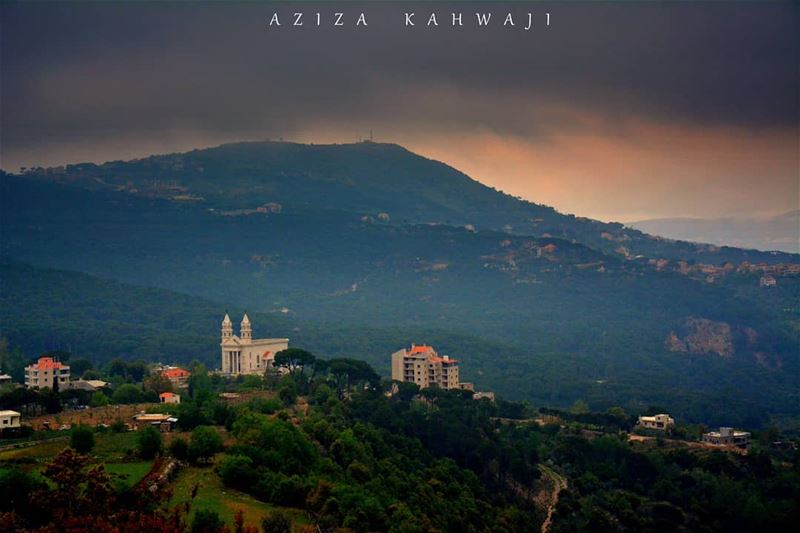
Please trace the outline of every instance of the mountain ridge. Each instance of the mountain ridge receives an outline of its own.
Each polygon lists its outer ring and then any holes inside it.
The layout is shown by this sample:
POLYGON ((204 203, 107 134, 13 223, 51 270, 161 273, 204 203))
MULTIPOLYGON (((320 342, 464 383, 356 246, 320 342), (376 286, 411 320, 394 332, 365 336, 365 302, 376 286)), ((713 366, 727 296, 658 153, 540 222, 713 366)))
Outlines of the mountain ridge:
POLYGON ((89 188, 109 188, 141 195, 199 202, 215 210, 254 210, 265 204, 278 204, 284 209, 323 208, 350 211, 367 216, 387 215, 392 223, 441 223, 499 230, 518 235, 553 236, 581 242, 611 255, 717 263, 800 261, 798 257, 696 243, 672 242, 631 229, 620 223, 608 223, 561 213, 551 207, 514 197, 490 187, 443 163, 414 153, 399 145, 369 142, 323 145, 263 141, 224 144, 216 147, 101 164, 80 164, 52 169, 30 169, 25 177, 59 181, 89 188))

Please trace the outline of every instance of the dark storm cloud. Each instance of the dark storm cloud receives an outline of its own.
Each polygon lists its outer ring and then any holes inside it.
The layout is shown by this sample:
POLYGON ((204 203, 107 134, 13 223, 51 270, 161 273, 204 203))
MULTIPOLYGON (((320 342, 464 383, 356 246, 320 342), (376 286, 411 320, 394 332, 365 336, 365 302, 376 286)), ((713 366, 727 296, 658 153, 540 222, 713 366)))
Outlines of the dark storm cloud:
POLYGON ((5 3, 0 6, 2 17, 2 148, 4 161, 14 161, 16 152, 56 146, 66 142, 99 142, 110 137, 135 140, 170 130, 200 131, 218 138, 289 135, 324 125, 346 129, 349 124, 373 124, 386 128, 455 130, 482 128, 506 134, 545 139, 555 132, 583 127, 580 114, 597 114, 610 134, 618 134, 626 119, 752 129, 789 129, 797 127, 798 55, 798 7, 788 3, 702 3, 478 4, 408 3, 242 4, 94 3, 75 4, 5 3), (490 29, 476 28, 475 11, 494 13, 490 29), (304 28, 290 28, 290 12, 306 12, 304 28), (517 27, 509 30, 498 25, 509 11, 515 14, 517 27), (451 12, 463 12, 464 28, 449 27, 451 12), (284 26, 270 29, 265 24, 274 11, 279 13, 284 26), (416 28, 403 27, 405 11, 415 11, 416 28), (345 27, 331 26, 335 11, 345 12, 345 27), (528 10, 536 17, 533 31, 522 31, 528 10), (438 13, 439 28, 423 27, 431 12, 438 13), (326 22, 321 28, 311 26, 311 15, 319 11, 326 22), (358 12, 366 13, 368 27, 355 27, 358 12), (551 12, 552 27, 543 27, 543 14, 551 12))

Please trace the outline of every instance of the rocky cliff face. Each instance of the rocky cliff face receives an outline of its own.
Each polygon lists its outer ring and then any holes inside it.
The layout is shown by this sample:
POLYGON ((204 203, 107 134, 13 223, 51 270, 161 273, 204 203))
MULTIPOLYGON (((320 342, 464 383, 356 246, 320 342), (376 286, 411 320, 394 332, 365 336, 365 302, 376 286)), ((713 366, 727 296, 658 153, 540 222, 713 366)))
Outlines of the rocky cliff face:
POLYGON ((671 331, 665 342, 667 349, 672 352, 683 352, 695 354, 716 354, 721 357, 730 357, 735 354, 732 331, 730 325, 724 322, 717 322, 703 318, 689 317, 684 324, 684 335, 682 339, 675 331, 671 331))

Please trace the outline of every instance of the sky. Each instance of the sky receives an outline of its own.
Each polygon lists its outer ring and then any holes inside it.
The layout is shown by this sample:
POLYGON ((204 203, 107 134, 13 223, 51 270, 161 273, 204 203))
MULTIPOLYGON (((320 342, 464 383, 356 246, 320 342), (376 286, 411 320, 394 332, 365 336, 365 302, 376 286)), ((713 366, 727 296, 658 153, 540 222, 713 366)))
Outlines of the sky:
POLYGON ((100 2, 0 2, 0 168, 16 172, 20 167, 133 158, 245 140, 274 139, 321 143, 349 143, 373 135, 375 141, 398 143, 422 155, 444 161, 483 183, 570 214, 624 222, 663 217, 769 216, 798 209, 800 156, 798 98, 800 83, 800 6, 787 2, 598 2, 582 3, 380 2, 270 3, 100 2), (479 27, 475 13, 492 13, 488 27, 479 27), (304 12, 302 27, 292 26, 294 12, 304 12), (461 13, 464 26, 451 26, 452 13, 461 13), (415 27, 405 26, 405 14, 414 12, 415 27), (533 12, 533 29, 526 31, 528 12, 533 12), (334 26, 336 12, 341 12, 344 26, 334 26), (516 26, 502 26, 510 11, 516 26), (275 12, 282 26, 267 25, 275 12), (433 12, 440 26, 426 26, 433 12), (355 25, 362 12, 368 25, 355 25))

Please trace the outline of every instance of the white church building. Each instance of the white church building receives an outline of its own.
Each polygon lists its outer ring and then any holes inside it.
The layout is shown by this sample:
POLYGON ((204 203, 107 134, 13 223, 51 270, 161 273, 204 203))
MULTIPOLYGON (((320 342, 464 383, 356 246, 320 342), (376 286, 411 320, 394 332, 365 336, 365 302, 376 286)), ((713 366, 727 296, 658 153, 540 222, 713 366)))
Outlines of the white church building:
POLYGON ((221 333, 221 340, 222 374, 235 376, 245 374, 264 374, 267 369, 272 367, 275 354, 288 348, 289 338, 252 339, 252 325, 246 313, 244 315, 240 325, 240 336, 233 335, 233 325, 227 312, 222 322, 221 333))

